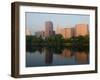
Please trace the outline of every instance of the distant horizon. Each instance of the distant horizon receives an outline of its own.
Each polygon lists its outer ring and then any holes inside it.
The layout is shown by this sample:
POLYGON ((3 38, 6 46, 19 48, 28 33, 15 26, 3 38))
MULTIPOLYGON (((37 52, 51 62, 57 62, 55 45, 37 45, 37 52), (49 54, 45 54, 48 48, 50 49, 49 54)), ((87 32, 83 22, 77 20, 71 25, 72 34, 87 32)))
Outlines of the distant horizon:
POLYGON ((42 13, 30 12, 26 12, 25 15, 26 25, 25 23, 26 28, 30 30, 33 36, 35 33, 35 32, 44 30, 45 26, 45 22, 47 21, 51 21, 53 24, 53 29, 55 32, 58 26, 62 28, 71 28, 76 26, 74 25, 81 24, 85 24, 89 25, 89 18, 90 16, 89 15, 85 15, 71 14, 61 14, 57 13, 59 14, 51 13, 42 13))

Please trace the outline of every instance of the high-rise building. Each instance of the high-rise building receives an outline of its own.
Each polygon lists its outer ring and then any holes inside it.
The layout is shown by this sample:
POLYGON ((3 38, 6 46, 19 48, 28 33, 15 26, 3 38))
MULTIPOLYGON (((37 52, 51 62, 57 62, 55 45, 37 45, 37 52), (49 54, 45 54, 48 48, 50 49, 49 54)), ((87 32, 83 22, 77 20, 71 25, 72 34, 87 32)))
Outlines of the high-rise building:
POLYGON ((56 30, 56 34, 61 34, 62 28, 58 25, 56 30))
POLYGON ((64 38, 67 39, 72 37, 72 28, 66 28, 62 29, 62 32, 61 33, 64 38))
POLYGON ((67 39, 72 37, 72 28, 62 28, 58 27, 57 30, 56 34, 57 32, 57 34, 61 34, 63 37, 67 39))
POLYGON ((44 38, 45 36, 45 32, 43 31, 37 31, 39 32, 35 32, 36 37, 40 37, 44 38))
POLYGON ((89 34, 88 25, 89 24, 77 24, 74 29, 75 33, 74 31, 75 35, 73 35, 77 37, 78 36, 85 36, 89 34))
POLYGON ((31 31, 27 28, 25 28, 25 32, 26 36, 28 36, 32 35, 31 31))
POLYGON ((54 35, 55 32, 53 30, 53 23, 51 21, 47 21, 46 23, 45 21, 45 37, 48 37, 54 35))

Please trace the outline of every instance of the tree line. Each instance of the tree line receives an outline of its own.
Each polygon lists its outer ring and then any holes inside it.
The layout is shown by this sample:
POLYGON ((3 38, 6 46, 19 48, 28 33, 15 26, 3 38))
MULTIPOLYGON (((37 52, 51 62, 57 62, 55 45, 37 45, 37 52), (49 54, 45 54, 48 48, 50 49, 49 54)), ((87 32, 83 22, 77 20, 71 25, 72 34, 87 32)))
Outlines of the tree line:
POLYGON ((74 37, 66 39, 61 35, 59 34, 58 34, 44 38, 40 37, 42 36, 38 37, 34 35, 28 36, 26 36, 26 45, 40 46, 77 46, 75 47, 80 46, 89 46, 89 35, 83 36, 74 37))

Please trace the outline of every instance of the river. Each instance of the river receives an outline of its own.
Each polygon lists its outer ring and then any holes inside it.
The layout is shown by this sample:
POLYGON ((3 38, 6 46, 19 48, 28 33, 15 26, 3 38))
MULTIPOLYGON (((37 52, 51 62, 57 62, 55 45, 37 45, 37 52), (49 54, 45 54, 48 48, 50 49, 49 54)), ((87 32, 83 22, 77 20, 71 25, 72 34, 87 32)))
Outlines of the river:
POLYGON ((29 48, 26 52, 26 67, 33 67, 48 66, 54 66, 69 65, 76 65, 89 64, 89 51, 85 50, 84 51, 84 47, 81 51, 81 49, 72 48, 60 47, 49 47, 51 48, 43 47, 33 47, 29 48))

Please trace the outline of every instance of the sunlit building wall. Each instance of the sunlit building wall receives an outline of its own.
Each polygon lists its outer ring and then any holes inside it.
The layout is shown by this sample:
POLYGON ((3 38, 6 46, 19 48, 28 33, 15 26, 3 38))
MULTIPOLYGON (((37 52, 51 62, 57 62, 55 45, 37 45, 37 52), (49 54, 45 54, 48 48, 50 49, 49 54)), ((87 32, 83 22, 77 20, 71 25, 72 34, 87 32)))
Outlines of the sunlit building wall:
POLYGON ((89 34, 88 25, 86 24, 77 24, 74 29, 75 33, 74 31, 76 37, 79 36, 85 36, 89 34))
POLYGON ((72 28, 66 28, 62 29, 62 32, 61 33, 64 38, 67 39, 72 37, 72 28))
POLYGON ((72 36, 72 28, 62 28, 58 27, 57 30, 58 31, 55 33, 60 34, 66 39, 73 37, 72 36))
POLYGON ((57 26, 56 30, 56 34, 61 34, 62 28, 58 26, 57 26))

